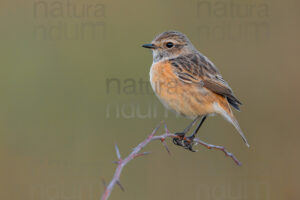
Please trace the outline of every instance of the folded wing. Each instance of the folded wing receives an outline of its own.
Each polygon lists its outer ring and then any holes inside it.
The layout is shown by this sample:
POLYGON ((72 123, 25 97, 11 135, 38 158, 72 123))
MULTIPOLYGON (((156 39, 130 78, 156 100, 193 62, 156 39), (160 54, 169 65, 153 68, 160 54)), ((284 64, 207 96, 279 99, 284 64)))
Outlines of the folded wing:
POLYGON ((170 59, 171 64, 174 68, 174 72, 180 80, 188 84, 194 83, 206 88, 219 95, 226 97, 228 103, 232 106, 237 110, 240 111, 239 105, 241 105, 241 103, 234 95, 232 90, 226 81, 224 80, 219 72, 212 62, 207 58, 199 53, 200 54, 193 54, 170 59))

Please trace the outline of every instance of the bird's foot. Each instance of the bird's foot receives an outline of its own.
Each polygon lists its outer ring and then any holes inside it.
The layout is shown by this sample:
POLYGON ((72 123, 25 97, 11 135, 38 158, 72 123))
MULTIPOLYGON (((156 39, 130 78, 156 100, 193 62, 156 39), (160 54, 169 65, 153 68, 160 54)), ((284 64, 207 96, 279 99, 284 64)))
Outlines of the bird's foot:
POLYGON ((193 149, 193 145, 195 144, 194 140, 195 136, 191 135, 192 136, 186 137, 183 141, 184 145, 183 146, 184 148, 192 152, 196 152, 197 151, 193 149))
POLYGON ((195 136, 192 135, 192 136, 187 137, 186 138, 184 133, 176 133, 174 134, 178 136, 175 138, 173 138, 173 142, 174 144, 182 147, 192 152, 197 152, 192 148, 194 144, 195 144, 193 140, 194 140, 195 136))
POLYGON ((176 145, 184 147, 184 143, 185 133, 179 132, 180 133, 176 133, 174 134, 178 137, 173 138, 173 143, 176 145))

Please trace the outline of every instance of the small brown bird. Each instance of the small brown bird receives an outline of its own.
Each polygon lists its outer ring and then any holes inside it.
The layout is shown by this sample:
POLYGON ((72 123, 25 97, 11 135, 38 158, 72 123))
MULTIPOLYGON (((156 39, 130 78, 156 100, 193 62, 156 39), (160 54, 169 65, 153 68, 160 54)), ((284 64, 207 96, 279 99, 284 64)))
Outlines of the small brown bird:
POLYGON ((168 108, 177 112, 184 116, 194 119, 193 121, 184 131, 177 133, 178 137, 173 139, 174 143, 192 151, 193 140, 196 134, 208 115, 219 114, 232 123, 239 133, 248 147, 250 147, 238 123, 231 110, 230 105, 239 111, 241 103, 234 95, 232 90, 227 83, 222 77, 220 73, 213 63, 206 57, 199 52, 185 35, 176 31, 168 31, 162 33, 155 37, 151 43, 142 46, 151 49, 153 54, 153 61, 150 72, 150 82, 155 93, 164 105, 168 108), (196 121, 201 118, 201 120, 191 136, 185 138, 185 135, 190 129, 196 121))

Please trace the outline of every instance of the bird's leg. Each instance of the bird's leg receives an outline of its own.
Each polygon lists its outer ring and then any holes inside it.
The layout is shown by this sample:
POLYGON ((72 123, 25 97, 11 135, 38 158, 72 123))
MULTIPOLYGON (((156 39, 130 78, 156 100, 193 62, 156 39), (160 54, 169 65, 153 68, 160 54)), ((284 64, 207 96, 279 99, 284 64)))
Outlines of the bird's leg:
POLYGON ((193 122, 188 125, 182 132, 178 132, 174 134, 178 136, 177 138, 173 138, 173 143, 179 146, 184 146, 183 142, 185 135, 191 128, 200 117, 198 115, 193 121, 193 122))
POLYGON ((187 139, 184 140, 184 144, 181 146, 184 146, 184 148, 189 150, 193 152, 195 152, 195 149, 194 151, 192 147, 193 145, 193 141, 195 137, 195 136, 199 130, 201 126, 204 122, 207 117, 208 116, 204 115, 201 120, 197 127, 192 134, 193 135, 191 135, 185 138, 187 139))

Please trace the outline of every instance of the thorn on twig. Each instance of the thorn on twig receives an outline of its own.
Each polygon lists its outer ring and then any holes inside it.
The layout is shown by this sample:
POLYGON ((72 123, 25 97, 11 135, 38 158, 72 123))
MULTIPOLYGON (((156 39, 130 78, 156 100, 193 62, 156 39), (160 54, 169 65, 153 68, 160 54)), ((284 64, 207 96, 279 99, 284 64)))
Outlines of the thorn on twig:
POLYGON ((160 122, 153 131, 150 135, 149 137, 153 137, 160 127, 162 122, 160 122))
POLYGON ((115 164, 119 164, 119 161, 114 161, 111 163, 115 164))
POLYGON ((121 158, 120 152, 118 147, 116 143, 115 145, 115 148, 118 159, 120 160, 121 158))
POLYGON ((141 156, 147 155, 151 153, 152 152, 145 152, 137 154, 133 157, 135 158, 141 156))
POLYGON ((165 122, 164 128, 166 133, 169 133, 169 131, 167 127, 167 124, 165 122))
POLYGON ((161 139, 161 141, 169 155, 171 155, 171 153, 165 141, 165 139, 161 139))
POLYGON ((105 190, 107 186, 106 187, 106 183, 104 179, 102 177, 102 183, 104 187, 105 190))
POLYGON ((122 185, 118 179, 116 182, 116 183, 120 188, 124 193, 125 191, 125 190, 123 186, 122 185))

